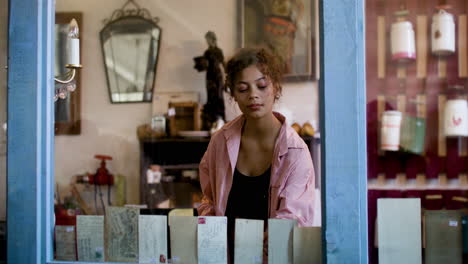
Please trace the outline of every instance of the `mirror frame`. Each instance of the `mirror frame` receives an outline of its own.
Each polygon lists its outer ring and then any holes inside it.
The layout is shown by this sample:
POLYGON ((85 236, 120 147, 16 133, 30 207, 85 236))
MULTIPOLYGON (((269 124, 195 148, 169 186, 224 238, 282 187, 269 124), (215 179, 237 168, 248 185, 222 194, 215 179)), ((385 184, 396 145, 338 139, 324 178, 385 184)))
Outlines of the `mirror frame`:
MULTIPOLYGON (((67 122, 59 122, 55 121, 55 135, 77 135, 81 134, 81 92, 82 88, 81 81, 81 70, 77 70, 75 75, 76 87, 75 92, 69 93, 70 99, 70 103, 68 107, 70 108, 71 120, 67 122)), ((55 12, 55 24, 68 24, 73 17, 77 21, 80 33, 80 37, 81 47, 83 47, 83 24, 82 22, 83 18, 83 14, 80 12, 55 12)), ((82 52, 80 52, 80 61, 82 61, 82 52)), ((55 110, 55 103, 54 105, 54 112, 55 110)))
POLYGON ((162 28, 158 24, 160 18, 152 18, 148 11, 145 9, 138 9, 136 13, 130 12, 125 12, 122 8, 122 10, 115 10, 110 19, 105 21, 105 26, 101 30, 99 34, 100 36, 100 40, 104 69, 106 76, 106 81, 109 95, 109 99, 112 104, 142 103, 152 103, 154 94, 155 82, 156 81, 157 69, 160 53, 161 40, 162 32, 162 28), (136 19, 134 18, 142 20, 151 24, 159 30, 159 37, 157 41, 157 54, 153 71, 154 73, 152 81, 151 90, 151 98, 148 100, 144 100, 144 98, 140 101, 129 101, 117 102, 112 100, 112 91, 110 86, 109 77, 107 66, 105 60, 105 55, 103 33, 106 29, 116 23, 126 19, 136 19))

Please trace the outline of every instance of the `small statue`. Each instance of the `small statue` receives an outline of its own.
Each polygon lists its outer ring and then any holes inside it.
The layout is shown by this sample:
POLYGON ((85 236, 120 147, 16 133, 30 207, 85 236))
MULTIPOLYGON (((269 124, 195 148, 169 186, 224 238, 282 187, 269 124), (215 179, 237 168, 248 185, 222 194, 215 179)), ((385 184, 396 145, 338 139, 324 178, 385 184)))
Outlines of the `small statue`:
POLYGON ((210 135, 212 135, 224 126, 225 122, 224 121, 221 117, 218 116, 218 119, 213 123, 211 128, 210 131, 210 135))
POLYGON ((149 191, 147 194, 147 201, 150 208, 157 208, 160 203, 167 199, 167 196, 161 183, 162 174, 162 170, 161 166, 153 164, 149 166, 146 173, 147 179, 147 186, 149 191))
POLYGON ((148 167, 147 174, 147 183, 150 184, 159 184, 161 181, 161 175, 162 175, 161 171, 161 167, 158 165, 151 165, 149 169, 148 167))
POLYGON ((223 94, 224 90, 224 78, 225 69, 224 56, 222 50, 217 47, 217 39, 215 33, 209 30, 205 35, 205 38, 208 44, 208 49, 204 52, 203 56, 194 57, 195 64, 194 68, 200 72, 206 70, 206 79, 207 101, 203 108, 202 117, 203 122, 202 129, 205 130, 210 130, 214 122, 215 122, 220 118, 225 121, 225 110, 223 94))

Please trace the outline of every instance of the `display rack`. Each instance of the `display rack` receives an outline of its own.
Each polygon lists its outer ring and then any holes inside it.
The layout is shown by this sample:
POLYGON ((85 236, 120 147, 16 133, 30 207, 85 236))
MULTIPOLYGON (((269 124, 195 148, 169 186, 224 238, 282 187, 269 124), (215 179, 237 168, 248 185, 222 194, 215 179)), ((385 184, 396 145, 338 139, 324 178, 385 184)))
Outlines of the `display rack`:
POLYGON ((369 186, 368 199, 369 244, 369 263, 377 263, 377 249, 374 244, 375 238, 375 223, 378 198, 420 198, 424 210, 465 209, 468 203, 461 200, 468 197, 466 178, 468 174, 468 137, 446 137, 443 129, 444 115, 443 110, 450 95, 448 88, 454 85, 462 86, 466 96, 468 71, 467 30, 468 1, 464 0, 397 0, 393 1, 375 0, 366 0, 366 71, 367 93, 367 154, 369 186), (396 110, 407 116, 418 117, 425 121, 425 136, 421 153, 401 151, 383 151, 381 145, 382 113, 389 110, 396 110), (447 12, 453 15, 455 24, 455 54, 442 56, 436 55, 431 51, 431 30, 433 15, 441 8, 448 8, 447 12), (391 40, 392 23, 405 20, 409 21, 414 28, 416 58, 402 63, 392 59, 391 40), (405 16, 401 18, 402 10, 405 16))

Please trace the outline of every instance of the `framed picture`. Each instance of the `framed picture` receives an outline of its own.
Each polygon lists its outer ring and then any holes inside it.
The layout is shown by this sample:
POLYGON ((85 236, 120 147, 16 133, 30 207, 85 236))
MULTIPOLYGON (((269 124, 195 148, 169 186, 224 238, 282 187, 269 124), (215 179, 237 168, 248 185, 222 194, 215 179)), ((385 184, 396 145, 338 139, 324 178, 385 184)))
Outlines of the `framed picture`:
POLYGON ((317 4, 317 0, 238 0, 238 8, 239 12, 238 21, 238 31, 239 47, 254 46, 266 46, 279 56, 284 66, 285 77, 286 82, 313 80, 318 78, 318 55, 316 47, 318 33, 317 4))

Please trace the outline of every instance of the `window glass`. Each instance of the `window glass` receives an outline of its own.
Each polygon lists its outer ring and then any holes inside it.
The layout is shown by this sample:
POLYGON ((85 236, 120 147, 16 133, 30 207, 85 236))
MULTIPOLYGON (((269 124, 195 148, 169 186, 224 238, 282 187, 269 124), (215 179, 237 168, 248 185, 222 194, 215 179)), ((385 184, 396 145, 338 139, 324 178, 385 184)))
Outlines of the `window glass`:
MULTIPOLYGON (((241 257, 255 257, 256 261, 263 259, 263 246, 291 240, 294 233, 295 254, 306 259, 321 256, 320 167, 320 131, 318 119, 318 33, 317 2, 313 0, 195 2, 183 0, 166 2, 152 1, 128 1, 124 6, 114 1, 79 1, 72 4, 59 0, 56 4, 56 75, 65 78, 68 69, 63 66, 70 61, 68 46, 70 30, 67 24, 74 17, 79 25, 80 61, 83 67, 70 85, 56 84, 55 187, 55 221, 54 256, 55 260, 125 262, 166 261, 188 261, 198 249, 199 258, 206 257, 205 247, 195 248, 196 234, 209 237, 212 243, 206 246, 234 247, 234 239, 258 243, 245 256, 230 254, 239 263, 245 263, 241 257), (249 53, 259 60, 258 67, 241 56, 236 56, 238 65, 227 63, 243 47, 251 47, 265 45, 269 53, 249 53), (248 128, 246 124, 259 124, 266 112, 270 117, 265 136, 259 140, 258 131, 248 128), (121 9, 134 11, 140 8, 142 18, 126 20, 125 13, 113 12, 121 9), (200 214, 226 216, 230 218, 194 218, 200 214), (296 219, 268 223, 267 218, 296 219), (254 218, 260 221, 232 221, 236 218, 254 218), (293 180, 298 184, 284 181, 289 171, 293 180), (222 130, 223 125, 232 121, 232 129, 222 130), (224 82, 231 84, 232 90, 224 90, 224 82), (235 238, 231 227, 235 224, 238 229, 235 238), (286 74, 281 78, 274 70, 280 70, 286 74), (136 103, 142 95, 147 102, 136 103), (240 80, 243 86, 242 91, 236 87, 240 80), (247 118, 236 119, 244 113, 247 118), (180 219, 176 216, 194 216, 180 219), (279 114, 272 116, 271 109, 279 114)), ((274 250, 269 253, 269 257, 290 258, 293 251, 277 256, 274 250)))
POLYGON ((466 185, 468 163, 467 86, 467 7, 465 1, 388 1, 366 0, 367 120, 369 251, 369 263, 395 263, 403 261, 433 263, 461 263, 466 249, 465 229, 468 195, 466 185))

